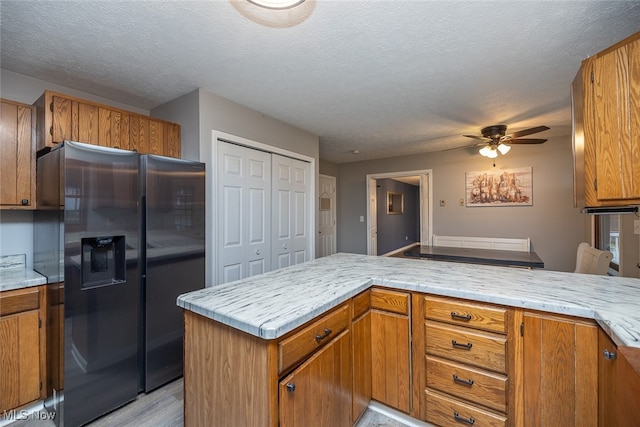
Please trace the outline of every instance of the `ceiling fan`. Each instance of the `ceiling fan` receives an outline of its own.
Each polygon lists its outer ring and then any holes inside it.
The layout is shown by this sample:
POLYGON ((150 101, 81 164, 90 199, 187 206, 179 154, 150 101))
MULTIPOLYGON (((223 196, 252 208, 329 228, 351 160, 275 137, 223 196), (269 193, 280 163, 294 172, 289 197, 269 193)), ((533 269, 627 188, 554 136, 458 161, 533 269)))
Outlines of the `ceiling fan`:
POLYGON ((485 157, 493 158, 497 157, 499 153, 504 155, 511 149, 510 144, 540 144, 546 142, 546 139, 526 139, 521 137, 551 129, 546 126, 539 126, 511 133, 507 135, 506 133, 507 125, 493 125, 481 129, 482 136, 470 135, 463 135, 463 136, 483 141, 482 147, 478 152, 485 157))

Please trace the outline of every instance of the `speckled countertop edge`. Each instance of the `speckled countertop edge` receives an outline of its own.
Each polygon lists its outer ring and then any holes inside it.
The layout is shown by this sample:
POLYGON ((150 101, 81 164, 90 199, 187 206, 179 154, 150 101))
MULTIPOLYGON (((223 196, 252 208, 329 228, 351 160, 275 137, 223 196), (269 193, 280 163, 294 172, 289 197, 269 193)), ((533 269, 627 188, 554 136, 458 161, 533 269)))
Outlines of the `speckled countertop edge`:
POLYGON ((607 332, 616 344, 640 348, 640 279, 610 277, 550 271, 409 259, 377 257, 342 253, 223 285, 203 289, 179 296, 176 303, 181 307, 256 336, 272 340, 279 337, 356 295, 374 284, 398 289, 473 300, 509 306, 593 319, 607 332))

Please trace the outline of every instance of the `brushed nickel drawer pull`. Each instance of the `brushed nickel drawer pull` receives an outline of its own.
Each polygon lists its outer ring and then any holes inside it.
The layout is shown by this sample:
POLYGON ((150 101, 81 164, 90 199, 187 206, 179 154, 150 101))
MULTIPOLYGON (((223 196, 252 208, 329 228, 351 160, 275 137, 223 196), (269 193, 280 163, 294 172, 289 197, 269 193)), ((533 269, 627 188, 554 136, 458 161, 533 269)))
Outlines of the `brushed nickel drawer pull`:
POLYGON ((457 421, 463 422, 469 424, 469 425, 473 425, 475 423, 475 419, 472 417, 467 418, 461 417, 457 411, 454 411, 454 419, 457 421))
POLYGON ((324 334, 322 335, 316 335, 315 339, 318 341, 320 341, 324 339, 329 336, 332 332, 332 330, 327 328, 324 329, 324 334))
POLYGON ((471 315, 467 314, 465 315, 459 314, 455 312, 451 312, 451 317, 454 319, 459 320, 470 321, 472 317, 471 315))
POLYGON ((464 349, 469 350, 472 348, 472 343, 463 344, 459 343, 455 340, 452 340, 452 346, 456 348, 460 348, 464 349))
POLYGON ((607 360, 613 360, 617 358, 617 354, 615 352, 611 352, 607 350, 609 349, 606 349, 603 351, 604 357, 607 360))
POLYGON ((453 374, 453 381, 464 385, 471 386, 474 384, 474 380, 470 379, 466 380, 464 380, 460 378, 455 374, 453 374))

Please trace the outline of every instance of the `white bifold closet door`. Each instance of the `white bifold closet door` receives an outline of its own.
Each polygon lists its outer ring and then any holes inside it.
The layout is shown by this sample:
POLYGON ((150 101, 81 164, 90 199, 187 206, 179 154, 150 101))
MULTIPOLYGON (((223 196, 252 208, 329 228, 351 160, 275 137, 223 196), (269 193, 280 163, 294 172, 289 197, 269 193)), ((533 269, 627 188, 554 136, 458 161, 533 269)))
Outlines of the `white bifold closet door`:
POLYGON ((218 234, 218 254, 217 283, 219 284, 263 273, 271 269, 271 157, 270 153, 219 141, 218 148, 218 234))
POLYGON ((310 163, 279 155, 218 140, 217 159, 217 229, 217 284, 225 283, 310 260, 310 200, 310 163))
POLYGON ((310 202, 309 163, 272 153, 272 198, 273 202, 272 231, 272 262, 273 270, 304 262, 310 259, 309 245, 311 241, 309 234, 310 208, 310 202))

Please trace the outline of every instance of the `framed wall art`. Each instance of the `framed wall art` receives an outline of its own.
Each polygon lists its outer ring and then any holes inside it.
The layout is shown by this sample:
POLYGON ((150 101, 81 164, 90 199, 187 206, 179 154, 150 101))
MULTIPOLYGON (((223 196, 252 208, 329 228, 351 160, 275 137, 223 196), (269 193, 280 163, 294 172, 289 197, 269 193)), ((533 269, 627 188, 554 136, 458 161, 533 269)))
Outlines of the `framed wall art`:
POLYGON ((467 207, 510 206, 532 206, 533 202, 532 195, 532 167, 524 167, 511 169, 469 172, 465 172, 465 198, 467 207))

